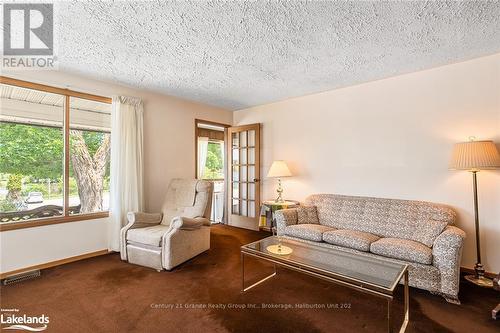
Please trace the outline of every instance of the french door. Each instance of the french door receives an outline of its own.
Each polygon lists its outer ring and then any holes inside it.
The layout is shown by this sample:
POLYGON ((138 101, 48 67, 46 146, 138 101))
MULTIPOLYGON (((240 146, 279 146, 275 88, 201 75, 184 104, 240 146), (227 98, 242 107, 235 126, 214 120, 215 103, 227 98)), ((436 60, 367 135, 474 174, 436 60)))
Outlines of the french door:
POLYGON ((228 173, 228 198, 227 202, 228 216, 228 225, 250 229, 258 230, 258 220, 260 212, 260 124, 252 124, 241 126, 228 128, 228 173))

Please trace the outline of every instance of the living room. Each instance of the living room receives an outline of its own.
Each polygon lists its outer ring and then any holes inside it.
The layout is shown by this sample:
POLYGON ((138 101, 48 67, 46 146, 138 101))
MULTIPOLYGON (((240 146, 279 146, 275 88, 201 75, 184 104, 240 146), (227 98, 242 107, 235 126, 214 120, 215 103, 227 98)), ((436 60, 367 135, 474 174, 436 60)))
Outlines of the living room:
POLYGON ((203 330, 223 332, 335 332, 384 331, 437 332, 498 332, 500 252, 500 43, 500 4, 496 1, 472 2, 355 2, 141 2, 104 2, 4 3, 4 41, 1 82, 0 135, 0 261, 2 329, 66 331, 191 332, 203 330), (46 52, 26 38, 48 45, 46 52))

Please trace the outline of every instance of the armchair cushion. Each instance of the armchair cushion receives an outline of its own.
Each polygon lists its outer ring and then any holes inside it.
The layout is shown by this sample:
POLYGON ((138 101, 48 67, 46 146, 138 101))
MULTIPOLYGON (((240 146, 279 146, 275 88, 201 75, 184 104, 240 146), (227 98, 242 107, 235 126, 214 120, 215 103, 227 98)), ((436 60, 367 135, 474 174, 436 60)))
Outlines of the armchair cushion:
POLYGON ((298 224, 296 225, 292 225, 284 227, 284 233, 285 235, 299 238, 312 241, 321 242, 323 237, 323 233, 328 231, 332 231, 336 229, 318 224, 298 224))
POLYGON ((370 252, 387 257, 409 261, 428 265, 432 264, 432 250, 423 244, 415 241, 405 239, 391 238, 382 238, 370 244, 370 252))
POLYGON ((127 241, 148 245, 154 246, 158 247, 162 245, 162 238, 165 233, 169 230, 169 227, 164 225, 158 224, 159 225, 150 226, 142 228, 130 229, 127 233, 127 241))
POLYGON ((370 244, 378 240, 379 237, 370 233, 352 230, 337 230, 333 231, 323 232, 323 240, 328 243, 367 252, 370 250, 370 244))
POLYGON ((297 208, 298 224, 319 224, 319 221, 316 207, 314 206, 300 206, 297 208))

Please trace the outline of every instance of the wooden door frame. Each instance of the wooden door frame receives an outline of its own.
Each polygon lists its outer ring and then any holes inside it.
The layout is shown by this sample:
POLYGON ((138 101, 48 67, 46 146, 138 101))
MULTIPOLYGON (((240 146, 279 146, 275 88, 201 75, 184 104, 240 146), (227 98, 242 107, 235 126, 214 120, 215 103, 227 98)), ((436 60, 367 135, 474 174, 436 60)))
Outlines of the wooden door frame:
MULTIPOLYGON (((255 143, 254 147, 255 151, 255 172, 254 176, 256 180, 255 183, 255 217, 258 221, 260 214, 260 187, 262 183, 261 181, 260 168, 260 145, 262 125, 260 122, 251 124, 236 126, 232 126, 226 130, 227 134, 227 163, 226 179, 228 179, 226 190, 227 201, 225 213, 227 217, 227 222, 229 225, 229 216, 231 213, 230 208, 232 205, 232 196, 230 196, 232 189, 232 174, 230 174, 232 167, 231 163, 232 157, 232 139, 230 133, 255 129, 255 143)), ((248 196, 248 184, 247 186, 247 198, 248 196)), ((247 155, 248 153, 248 146, 247 148, 247 155)), ((256 230, 258 230, 258 223, 256 230)), ((247 145, 248 143, 248 137, 247 139, 247 145)), ((247 157, 247 163, 248 161, 248 155, 247 157)))
MULTIPOLYGON (((224 128, 224 151, 226 151, 228 146, 228 128, 232 126, 228 124, 211 121, 195 118, 194 126, 195 126, 194 154, 195 160, 195 168, 194 172, 195 172, 194 178, 197 179, 198 159, 198 135, 199 131, 198 128, 198 124, 204 124, 218 126, 224 128)), ((224 210, 223 224, 228 224, 227 207, 228 206, 227 199, 228 182, 227 165, 228 157, 229 156, 225 155, 223 168, 224 172, 225 191, 226 191, 224 198, 224 203, 223 212, 224 210)))

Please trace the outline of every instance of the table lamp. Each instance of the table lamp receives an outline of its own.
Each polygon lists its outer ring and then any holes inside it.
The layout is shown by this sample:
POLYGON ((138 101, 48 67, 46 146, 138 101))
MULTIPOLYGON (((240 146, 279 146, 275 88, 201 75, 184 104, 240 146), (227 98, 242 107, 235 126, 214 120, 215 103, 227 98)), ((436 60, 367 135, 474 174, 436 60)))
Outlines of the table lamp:
POLYGON ((492 141, 475 141, 472 136, 469 142, 464 142, 455 144, 450 164, 450 169, 455 170, 466 170, 471 172, 473 177, 473 191, 474 205, 476 249, 477 261, 474 268, 476 274, 464 276, 469 281, 480 286, 490 287, 493 285, 492 281, 484 276, 485 271, 481 263, 479 227, 478 205, 477 182, 477 172, 483 169, 496 169, 500 168, 500 155, 495 145, 492 141))
POLYGON ((275 201, 275 202, 279 203, 283 203, 285 201, 282 197, 283 190, 281 182, 281 177, 287 177, 292 175, 285 161, 281 160, 277 160, 272 163, 272 164, 267 175, 268 178, 278 178, 278 186, 276 192, 277 190, 278 195, 275 201))

